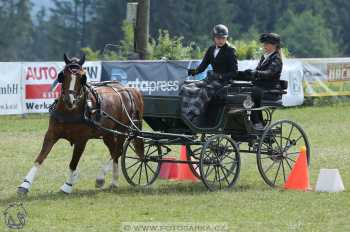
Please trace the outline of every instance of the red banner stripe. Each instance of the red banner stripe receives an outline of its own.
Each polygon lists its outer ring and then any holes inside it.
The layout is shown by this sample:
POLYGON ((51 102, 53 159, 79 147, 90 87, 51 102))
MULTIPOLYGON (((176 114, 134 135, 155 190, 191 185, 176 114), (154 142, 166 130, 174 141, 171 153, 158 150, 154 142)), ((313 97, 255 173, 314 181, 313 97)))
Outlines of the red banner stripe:
POLYGON ((60 94, 60 92, 61 86, 57 86, 52 93, 51 90, 50 92, 51 86, 50 84, 37 84, 35 85, 26 85, 25 88, 26 93, 25 96, 26 99, 48 99, 57 98, 60 94))

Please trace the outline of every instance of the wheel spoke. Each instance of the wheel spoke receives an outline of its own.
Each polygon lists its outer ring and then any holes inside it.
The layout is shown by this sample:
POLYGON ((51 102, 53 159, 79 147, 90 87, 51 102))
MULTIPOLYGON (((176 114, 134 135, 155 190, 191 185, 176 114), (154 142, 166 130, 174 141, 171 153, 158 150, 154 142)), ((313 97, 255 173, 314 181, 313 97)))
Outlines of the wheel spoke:
POLYGON ((287 156, 292 155, 299 154, 300 152, 299 151, 297 152, 288 153, 286 154, 287 156))
POLYGON ((145 172, 147 184, 149 183, 149 180, 147 170, 146 162, 144 163, 145 165, 145 172))
POLYGON ((147 153, 150 151, 148 150, 149 151, 145 154, 148 154, 146 156, 149 156, 153 154, 158 151, 158 148, 155 149, 155 150, 150 153, 147 153))
POLYGON ((286 181, 285 169, 284 166, 283 159, 281 160, 282 166, 283 175, 284 179, 284 184, 286 181))
POLYGON ((282 144, 284 143, 282 143, 283 131, 283 123, 281 123, 281 130, 280 143, 281 148, 282 148, 282 144))
MULTIPOLYGON (((209 174, 208 172, 206 176, 205 174, 205 177, 211 176, 210 175, 214 169, 213 167, 209 172, 209 174)), ((210 167, 210 165, 208 168, 209 171, 210 167)))
POLYGON ((220 166, 227 171, 227 174, 233 173, 235 169, 234 167, 232 171, 227 169, 225 166, 221 165, 220 166))
POLYGON ((303 136, 304 135, 302 135, 301 134, 295 142, 296 145, 297 143, 303 136))
POLYGON ((268 171, 274 166, 275 162, 273 160, 272 163, 264 172, 266 175, 268 171))
POLYGON ((208 169, 207 167, 204 177, 207 177, 208 176, 209 168, 210 170, 210 165, 208 165, 208 169))
POLYGON ((138 157, 134 157, 126 156, 126 158, 139 160, 141 159, 138 157))
POLYGON ((147 144, 147 152, 144 154, 149 154, 149 151, 151 147, 150 143, 148 146, 147 144))
POLYGON ((280 144, 278 142, 276 138, 276 136, 272 130, 271 129, 272 137, 276 143, 279 148, 280 152, 282 152, 282 148, 280 144))
POLYGON ((136 155, 136 149, 134 148, 132 143, 129 143, 129 148, 130 146, 131 150, 133 150, 136 155))
POLYGON ((142 162, 140 166, 138 166, 138 167, 130 179, 133 180, 136 174, 139 170, 142 164, 142 162))
POLYGON ((281 162, 280 161, 278 168, 274 179, 274 183, 273 184, 275 185, 279 171, 281 166, 281 162))
POLYGON ((214 185, 217 180, 217 175, 216 166, 214 166, 215 176, 213 183, 214 185))
POLYGON ((292 168, 289 162, 288 163, 288 159, 285 159, 285 162, 286 160, 288 167, 289 165, 290 171, 292 168))
POLYGON ((224 169, 222 165, 220 165, 220 169, 222 170, 223 174, 228 185, 230 185, 228 178, 227 180, 227 175, 228 173, 225 174, 224 169))
POLYGON ((216 168, 216 171, 218 175, 218 177, 220 189, 222 188, 221 181, 220 171, 218 167, 214 167, 216 168))
POLYGON ((140 169, 138 182, 140 186, 141 181, 142 171, 143 167, 143 163, 141 163, 141 168, 140 169))
POLYGON ((288 138, 286 141, 285 147, 286 146, 287 148, 287 144, 289 140, 290 142, 290 137, 294 128, 294 125, 292 125, 292 127, 289 133, 288 138))
POLYGON ((142 161, 139 160, 137 161, 130 166, 126 168, 127 170, 133 167, 140 162, 142 161))
POLYGON ((147 162, 145 162, 145 165, 152 171, 154 175, 156 175, 156 171, 155 173, 152 168, 149 166, 147 162))
POLYGON ((296 161, 288 157, 286 157, 286 158, 295 163, 296 161))

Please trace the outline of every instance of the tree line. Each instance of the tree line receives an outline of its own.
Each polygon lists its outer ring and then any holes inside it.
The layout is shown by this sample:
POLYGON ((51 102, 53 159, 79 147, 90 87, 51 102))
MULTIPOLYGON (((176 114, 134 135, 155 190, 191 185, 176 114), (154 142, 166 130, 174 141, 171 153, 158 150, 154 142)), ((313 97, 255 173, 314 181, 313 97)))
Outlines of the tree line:
MULTIPOLYGON (((211 30, 214 25, 220 23, 226 24, 229 28, 231 41, 237 48, 241 59, 255 57, 259 44, 257 43, 258 35, 263 32, 275 32, 281 35, 283 46, 290 55, 296 57, 338 57, 350 55, 350 13, 350 1, 346 0, 264 0, 150 0, 150 40, 149 47, 150 59, 158 59, 164 55, 173 59, 192 58, 198 58, 212 41, 211 30)), ((33 17, 32 12, 33 5, 30 0, 0 0, 0 41, 1 61, 40 60, 61 60, 63 51, 76 56, 82 49, 90 54, 90 58, 125 59, 132 57, 133 43, 133 31, 132 26, 125 23, 127 0, 53 0, 53 6, 49 9, 41 9, 33 17), (109 47, 106 54, 106 44, 112 44, 117 46, 109 47)))

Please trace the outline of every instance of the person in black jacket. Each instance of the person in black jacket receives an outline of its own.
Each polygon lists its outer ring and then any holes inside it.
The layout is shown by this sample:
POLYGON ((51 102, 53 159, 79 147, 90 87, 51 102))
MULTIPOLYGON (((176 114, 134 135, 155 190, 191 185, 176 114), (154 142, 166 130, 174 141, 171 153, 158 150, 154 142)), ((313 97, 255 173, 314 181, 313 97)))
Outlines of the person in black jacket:
POLYGON ((234 78, 237 74, 238 67, 237 66, 237 60, 234 48, 230 46, 227 40, 228 36, 228 29, 225 25, 219 24, 214 27, 212 32, 213 36, 214 44, 208 48, 202 61, 200 65, 195 69, 189 69, 187 74, 193 76, 202 72, 211 64, 213 68, 213 73, 208 77, 218 80, 223 84, 227 83, 234 78))
MULTIPOLYGON (((252 91, 252 95, 255 107, 261 107, 261 102, 264 97, 264 90, 268 90, 274 87, 275 82, 280 80, 283 64, 281 56, 280 35, 273 33, 265 33, 260 36, 260 41, 263 45, 264 54, 261 58, 255 70, 246 69, 245 73, 253 79, 254 86, 252 91)), ((262 115, 261 111, 253 111, 252 116, 252 120, 258 129, 259 128, 263 127, 262 122, 262 115)))
POLYGON ((212 98, 218 95, 218 92, 227 84, 237 76, 237 61, 234 48, 230 46, 227 40, 228 36, 228 30, 226 26, 219 24, 214 27, 212 32, 213 36, 214 44, 208 48, 202 61, 196 69, 188 69, 188 75, 195 75, 202 72, 211 64, 213 68, 213 71, 209 72, 207 76, 204 80, 187 83, 184 83, 181 87, 179 94, 182 98, 182 114, 193 123, 197 125, 203 122, 207 125, 207 122, 201 120, 201 116, 206 110, 207 106, 212 98))

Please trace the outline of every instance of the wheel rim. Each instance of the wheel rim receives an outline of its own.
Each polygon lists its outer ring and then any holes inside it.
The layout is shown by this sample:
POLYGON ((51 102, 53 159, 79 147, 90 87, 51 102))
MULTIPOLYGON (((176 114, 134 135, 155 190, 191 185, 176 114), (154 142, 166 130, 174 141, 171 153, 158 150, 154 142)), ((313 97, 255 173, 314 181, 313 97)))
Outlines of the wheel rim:
POLYGON ((310 164, 310 146, 306 134, 300 126, 294 122, 286 120, 282 120, 275 123, 265 130, 260 141, 257 153, 257 163, 259 171, 262 177, 267 184, 273 187, 283 187, 298 157, 301 147, 305 146, 308 165, 310 164))
POLYGON ((155 181, 159 174, 160 170, 160 164, 159 160, 161 159, 161 149, 159 145, 152 144, 145 142, 143 143, 144 147, 143 152, 144 156, 145 157, 141 158, 137 155, 134 142, 134 139, 130 140, 127 140, 124 145, 122 160, 122 169, 124 176, 128 183, 134 186, 146 186, 150 185, 155 181))
POLYGON ((210 139, 205 143, 201 152, 200 161, 200 165, 199 169, 201 178, 206 187, 211 191, 226 189, 233 187, 237 180, 239 175, 240 169, 240 159, 239 152, 236 145, 232 139, 227 136, 223 135, 217 135, 210 139))

